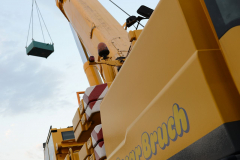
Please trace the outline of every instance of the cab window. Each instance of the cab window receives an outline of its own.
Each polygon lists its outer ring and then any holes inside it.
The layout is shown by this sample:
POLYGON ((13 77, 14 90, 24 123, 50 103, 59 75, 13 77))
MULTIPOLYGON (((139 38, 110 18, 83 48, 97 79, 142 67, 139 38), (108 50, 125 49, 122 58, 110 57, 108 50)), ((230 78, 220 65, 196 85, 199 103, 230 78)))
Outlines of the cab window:
POLYGON ((66 132, 62 132, 62 139, 64 140, 75 139, 74 132, 72 131, 68 131, 66 132))
POLYGON ((240 25, 240 0, 205 0, 205 3, 206 5, 211 18, 216 31, 219 39, 230 29, 236 26, 240 25))

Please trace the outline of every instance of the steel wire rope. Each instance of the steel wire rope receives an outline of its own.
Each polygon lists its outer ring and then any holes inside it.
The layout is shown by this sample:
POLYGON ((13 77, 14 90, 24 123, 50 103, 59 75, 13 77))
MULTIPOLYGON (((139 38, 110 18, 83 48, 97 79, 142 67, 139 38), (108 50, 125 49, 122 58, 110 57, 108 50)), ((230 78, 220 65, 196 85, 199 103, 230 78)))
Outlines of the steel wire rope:
POLYGON ((36 1, 36 0, 35 1, 36 5, 41 17, 45 27, 50 38, 52 42, 53 45, 53 42, 50 34, 48 30, 44 20, 42 16, 41 12, 36 1))
POLYGON ((33 13, 33 8, 31 12, 31 13, 29 26, 27 38, 26 46, 27 48, 27 44, 30 30, 31 24, 33 13))
MULTIPOLYGON (((112 3, 126 14, 130 17, 132 15, 129 14, 120 7, 115 3, 111 0, 108 0, 112 3)), ((146 27, 144 26, 143 26, 139 21, 139 23, 142 27, 146 27)), ((136 29, 137 31, 137 29, 138 28, 133 25, 136 29)))
POLYGON ((33 31, 34 29, 33 26, 34 28, 33 23, 33 10, 34 0, 32 0, 32 41, 33 39, 33 31))
MULTIPOLYGON (((39 20, 42 33, 44 41, 45 44, 45 39, 42 26, 40 18, 39 12, 37 8, 37 4, 36 7, 36 8, 39 20)), ((35 2, 36 4, 36 1, 35 2)))

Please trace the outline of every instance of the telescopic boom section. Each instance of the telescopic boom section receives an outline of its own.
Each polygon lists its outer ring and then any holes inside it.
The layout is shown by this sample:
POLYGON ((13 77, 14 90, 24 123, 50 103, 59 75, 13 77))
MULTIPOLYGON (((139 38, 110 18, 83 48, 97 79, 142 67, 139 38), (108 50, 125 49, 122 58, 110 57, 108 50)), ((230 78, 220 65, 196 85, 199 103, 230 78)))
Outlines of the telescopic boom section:
POLYGON ((56 0, 57 5, 62 12, 71 24, 75 30, 79 37, 79 38, 87 51, 89 56, 93 56, 98 57, 98 44, 103 41, 107 46, 110 52, 109 57, 115 58, 122 56, 126 57, 128 49, 130 45, 127 32, 124 29, 112 16, 99 2, 98 0, 56 0))

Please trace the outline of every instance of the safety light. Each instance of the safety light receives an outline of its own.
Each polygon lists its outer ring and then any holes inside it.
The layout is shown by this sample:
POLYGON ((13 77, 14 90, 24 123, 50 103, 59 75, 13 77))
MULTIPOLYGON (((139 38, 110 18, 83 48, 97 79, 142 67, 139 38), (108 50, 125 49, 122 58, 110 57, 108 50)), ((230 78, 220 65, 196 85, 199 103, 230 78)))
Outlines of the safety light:
POLYGON ((90 62, 95 62, 95 57, 94 56, 90 56, 89 59, 90 62))
POLYGON ((102 42, 98 44, 98 53, 100 57, 103 57, 103 59, 107 59, 107 57, 109 54, 110 53, 108 48, 106 44, 102 42))

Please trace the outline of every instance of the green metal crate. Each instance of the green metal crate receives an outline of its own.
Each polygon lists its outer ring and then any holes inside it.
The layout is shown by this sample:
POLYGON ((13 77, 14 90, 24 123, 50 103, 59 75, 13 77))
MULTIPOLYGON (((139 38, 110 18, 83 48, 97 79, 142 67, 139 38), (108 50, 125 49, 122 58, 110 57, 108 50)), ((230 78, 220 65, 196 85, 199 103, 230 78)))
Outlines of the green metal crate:
POLYGON ((38 42, 33 40, 31 44, 26 48, 27 55, 29 55, 41 57, 47 58, 50 54, 54 52, 54 48, 53 44, 49 44, 38 42))

